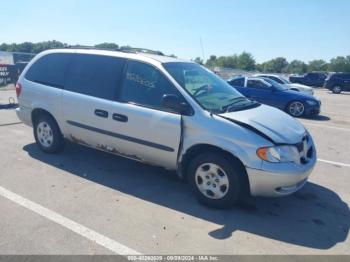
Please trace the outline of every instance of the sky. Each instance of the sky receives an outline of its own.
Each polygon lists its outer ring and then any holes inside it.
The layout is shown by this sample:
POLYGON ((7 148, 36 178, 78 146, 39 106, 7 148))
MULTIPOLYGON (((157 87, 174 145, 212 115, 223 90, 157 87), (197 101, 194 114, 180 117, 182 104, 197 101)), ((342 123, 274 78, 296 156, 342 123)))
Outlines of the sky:
POLYGON ((179 57, 189 59, 200 57, 207 59, 211 55, 230 55, 246 51, 251 53, 259 63, 281 55, 289 60, 298 59, 307 62, 314 59, 328 59, 341 55, 350 55, 350 0, 159 0, 59 0, 13 0, 11 1, 1 1, 0 10, 1 17, 0 30, 0 43, 17 43, 27 41, 35 42, 51 40, 56 40, 71 44, 93 45, 98 43, 107 42, 159 50, 167 54, 174 54, 179 57))

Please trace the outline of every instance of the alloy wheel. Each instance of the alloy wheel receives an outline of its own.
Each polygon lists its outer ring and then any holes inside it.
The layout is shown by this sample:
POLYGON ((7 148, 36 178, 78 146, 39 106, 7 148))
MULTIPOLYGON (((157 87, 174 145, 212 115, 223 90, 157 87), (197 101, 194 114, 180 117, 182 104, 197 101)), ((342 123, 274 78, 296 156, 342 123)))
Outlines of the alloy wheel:
POLYGON ((303 104, 304 103, 302 103, 298 101, 296 101, 292 102, 289 106, 289 113, 293 116, 298 117, 303 115, 305 110, 305 108, 303 104))

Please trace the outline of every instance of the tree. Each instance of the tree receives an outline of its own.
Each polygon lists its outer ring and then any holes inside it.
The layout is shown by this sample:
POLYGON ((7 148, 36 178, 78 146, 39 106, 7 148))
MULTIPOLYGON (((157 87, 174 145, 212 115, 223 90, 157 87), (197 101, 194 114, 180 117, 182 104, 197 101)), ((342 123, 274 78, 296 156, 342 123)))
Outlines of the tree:
POLYGON ((103 42, 105 43, 101 43, 94 46, 97 48, 106 49, 114 50, 118 50, 119 48, 119 46, 117 44, 113 43, 103 42))
POLYGON ((200 57, 196 57, 194 60, 194 62, 199 63, 197 64, 203 65, 203 61, 200 57))
POLYGON ((329 71, 338 72, 350 72, 350 56, 345 56, 347 57, 341 56, 337 56, 339 57, 333 58, 331 59, 329 64, 328 69, 329 71))
POLYGON ((237 55, 234 55, 230 56, 220 56, 216 61, 216 66, 225 68, 229 68, 233 69, 238 67, 238 57, 237 55))
POLYGON ((327 69, 328 65, 327 65, 326 61, 322 60, 323 59, 319 59, 317 60, 313 60, 308 63, 308 66, 307 71, 311 72, 312 71, 327 71, 327 69))
POLYGON ((207 61, 206 62, 206 66, 210 67, 214 67, 217 66, 217 57, 215 55, 211 55, 207 61))
POLYGON ((242 52, 237 58, 237 62, 238 66, 236 66, 240 69, 248 71, 251 71, 255 69, 255 60, 251 54, 246 52, 242 52))
POLYGON ((289 63, 290 64, 286 67, 286 71, 284 72, 300 74, 307 72, 307 65, 303 62, 299 60, 293 60, 293 61, 289 63))
POLYGON ((278 73, 286 72, 287 70, 288 65, 289 65, 285 57, 277 57, 277 58, 269 60, 261 65, 262 69, 263 72, 278 73))

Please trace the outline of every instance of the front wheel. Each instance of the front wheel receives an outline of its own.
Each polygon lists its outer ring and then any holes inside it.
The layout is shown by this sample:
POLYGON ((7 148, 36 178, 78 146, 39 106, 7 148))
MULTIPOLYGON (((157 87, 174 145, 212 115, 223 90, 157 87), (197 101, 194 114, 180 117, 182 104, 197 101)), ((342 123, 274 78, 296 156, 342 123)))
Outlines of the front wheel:
POLYGON ((290 103, 287 108, 287 113, 293 116, 294 117, 300 117, 304 115, 305 113, 305 107, 303 103, 299 101, 294 101, 290 103))
POLYGON ((243 186, 242 177, 244 172, 240 166, 233 161, 229 161, 224 155, 211 153, 205 153, 199 155, 193 159, 189 166, 188 173, 189 182, 192 189, 200 202, 206 205, 217 208, 228 208, 232 206, 236 203, 243 192, 243 186))
POLYGON ((342 90, 341 86, 337 85, 332 88, 332 92, 335 94, 339 94, 343 91, 342 90))

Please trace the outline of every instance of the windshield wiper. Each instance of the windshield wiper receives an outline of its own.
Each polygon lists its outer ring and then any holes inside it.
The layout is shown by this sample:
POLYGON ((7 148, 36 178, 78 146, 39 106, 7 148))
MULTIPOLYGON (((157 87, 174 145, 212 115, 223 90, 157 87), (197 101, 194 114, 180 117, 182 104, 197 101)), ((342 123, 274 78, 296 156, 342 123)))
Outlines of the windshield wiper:
POLYGON ((230 108, 234 105, 243 101, 248 101, 246 100, 251 101, 249 100, 245 97, 241 96, 242 97, 236 97, 229 100, 229 101, 233 102, 224 106, 223 105, 221 109, 223 112, 227 112, 229 108, 230 108))
POLYGON ((243 110, 253 108, 260 106, 260 103, 253 101, 249 101, 252 103, 245 103, 239 106, 230 106, 227 110, 227 112, 231 112, 243 110))

